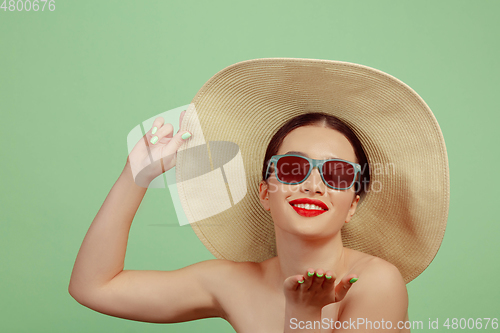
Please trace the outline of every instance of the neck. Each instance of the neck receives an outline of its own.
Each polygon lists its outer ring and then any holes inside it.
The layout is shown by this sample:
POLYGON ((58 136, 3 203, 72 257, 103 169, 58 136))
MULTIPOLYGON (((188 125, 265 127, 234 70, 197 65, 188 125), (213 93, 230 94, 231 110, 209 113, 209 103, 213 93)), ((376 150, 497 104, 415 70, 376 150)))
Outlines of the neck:
POLYGON ((306 239, 302 236, 298 236, 284 231, 275 227, 277 249, 276 268, 281 284, 287 278, 293 275, 305 275, 308 268, 318 269, 322 268, 325 272, 329 270, 333 272, 334 276, 340 279, 345 272, 346 268, 345 259, 345 254, 340 231, 333 237, 327 237, 323 239, 306 239))

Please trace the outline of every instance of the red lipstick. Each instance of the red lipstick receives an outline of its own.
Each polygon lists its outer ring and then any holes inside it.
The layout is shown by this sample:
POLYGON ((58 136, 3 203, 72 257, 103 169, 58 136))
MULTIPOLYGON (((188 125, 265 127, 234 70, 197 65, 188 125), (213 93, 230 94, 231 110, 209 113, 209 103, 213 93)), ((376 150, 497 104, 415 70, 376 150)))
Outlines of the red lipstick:
POLYGON ((296 212, 300 215, 306 217, 313 217, 322 214, 328 210, 328 208, 326 204, 319 200, 307 198, 299 198, 301 199, 296 199, 289 202, 289 203, 296 212), (322 208, 324 210, 314 210, 296 207, 297 206, 292 206, 295 204, 313 204, 318 206, 322 208))

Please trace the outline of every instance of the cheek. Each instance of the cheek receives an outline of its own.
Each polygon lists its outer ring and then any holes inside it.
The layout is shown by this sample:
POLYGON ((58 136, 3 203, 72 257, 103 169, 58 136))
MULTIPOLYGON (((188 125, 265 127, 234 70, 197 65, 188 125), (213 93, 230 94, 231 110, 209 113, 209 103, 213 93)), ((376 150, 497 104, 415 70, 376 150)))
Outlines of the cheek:
POLYGON ((280 182, 276 179, 273 179, 269 181, 269 183, 268 192, 270 197, 278 198, 280 197, 282 198, 287 197, 295 193, 296 193, 299 188, 299 186, 290 185, 284 184, 280 182))
POLYGON ((269 198, 269 202, 271 209, 276 211, 286 209, 287 199, 295 194, 299 191, 299 186, 283 184, 277 180, 273 179, 275 180, 269 182, 268 192, 269 198))
POLYGON ((341 213, 343 214, 348 212, 351 206, 351 205, 353 198, 353 193, 347 192, 336 192, 338 193, 334 193, 330 194, 330 199, 332 203, 334 208, 336 207, 335 212, 337 213, 341 213))

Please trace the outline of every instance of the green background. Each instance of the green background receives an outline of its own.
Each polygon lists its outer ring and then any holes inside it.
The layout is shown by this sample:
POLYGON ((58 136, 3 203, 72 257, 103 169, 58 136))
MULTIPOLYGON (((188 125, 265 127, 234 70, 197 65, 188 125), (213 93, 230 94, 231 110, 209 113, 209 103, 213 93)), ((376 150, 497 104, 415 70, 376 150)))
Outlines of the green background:
MULTIPOLYGON (((297 57, 348 61, 376 68, 399 78, 417 91, 432 109, 441 127, 449 154, 451 197, 448 225, 440 251, 427 270, 408 285, 410 320, 423 320, 426 328, 429 319, 500 317, 499 220, 497 216, 500 183, 496 170, 500 161, 498 154, 500 48, 499 1, 245 1, 56 1, 56 11, 22 12, 0 11, 0 136, 1 141, 0 216, 0 332, 234 332, 229 323, 217 318, 177 324, 151 324, 111 317, 86 308, 75 301, 67 290, 72 267, 85 233, 122 169, 127 157, 126 135, 139 123, 157 114, 189 103, 199 89, 212 75, 229 65, 248 59, 270 57, 297 57)), ((125 269, 171 270, 214 257, 204 247, 189 227, 162 227, 157 225, 176 217, 167 189, 149 189, 131 227, 125 269)))

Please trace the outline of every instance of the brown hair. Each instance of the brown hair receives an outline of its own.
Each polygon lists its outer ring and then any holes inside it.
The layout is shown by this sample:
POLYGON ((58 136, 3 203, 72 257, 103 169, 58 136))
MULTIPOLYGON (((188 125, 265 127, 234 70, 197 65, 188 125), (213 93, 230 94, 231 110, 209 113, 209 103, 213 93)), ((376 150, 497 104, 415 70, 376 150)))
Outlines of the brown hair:
POLYGON ((365 193, 365 189, 368 185, 370 180, 370 173, 366 155, 359 140, 355 134, 343 121, 336 117, 325 113, 317 112, 312 113, 308 113, 297 116, 286 122, 273 136, 267 148, 264 160, 262 172, 262 179, 265 180, 267 167, 270 159, 274 155, 276 155, 285 137, 293 130, 300 127, 310 125, 321 125, 336 130, 345 136, 351 144, 354 150, 358 163, 361 167, 361 175, 357 180, 355 184, 355 193, 361 196, 365 193))

